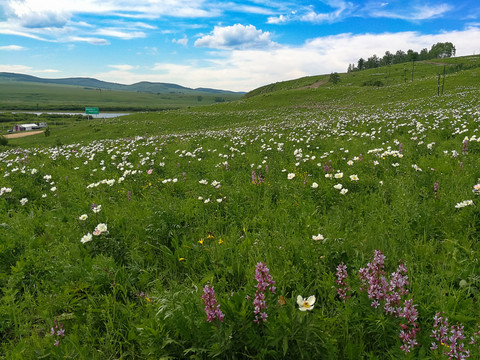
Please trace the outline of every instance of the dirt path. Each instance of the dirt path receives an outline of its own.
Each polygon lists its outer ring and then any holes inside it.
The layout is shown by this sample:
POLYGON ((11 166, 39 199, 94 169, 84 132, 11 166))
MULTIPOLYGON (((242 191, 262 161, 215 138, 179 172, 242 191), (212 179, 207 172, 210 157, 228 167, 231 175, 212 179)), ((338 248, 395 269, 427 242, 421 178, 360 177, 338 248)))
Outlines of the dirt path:
POLYGON ((17 133, 5 135, 5 138, 9 139, 12 138, 19 138, 38 134, 43 133, 44 130, 39 130, 37 131, 19 132, 17 133))
POLYGON ((315 89, 324 84, 328 82, 329 81, 323 80, 321 81, 319 81, 314 83, 310 85, 299 88, 300 89, 306 89, 311 88, 315 89))

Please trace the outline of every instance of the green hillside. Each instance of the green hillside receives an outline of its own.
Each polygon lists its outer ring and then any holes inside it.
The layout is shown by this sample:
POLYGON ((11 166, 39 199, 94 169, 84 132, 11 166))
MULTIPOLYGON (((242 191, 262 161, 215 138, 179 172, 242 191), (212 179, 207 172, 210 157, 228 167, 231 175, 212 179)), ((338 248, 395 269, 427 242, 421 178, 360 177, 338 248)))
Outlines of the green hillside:
POLYGON ((0 114, 0 119, 46 119, 50 132, 17 139, 0 138, 0 358, 10 359, 336 359, 427 360, 480 358, 480 79, 479 55, 416 64, 413 80, 405 76, 402 65, 372 70, 341 74, 339 84, 329 83, 330 74, 263 86, 237 101, 130 115, 111 119, 17 114, 0 114))
POLYGON ((14 74, 3 73, 4 76, 0 76, 0 110, 56 110, 83 111, 86 106, 97 106, 103 111, 148 111, 180 108, 190 106, 205 105, 239 99, 244 94, 211 89, 199 90, 191 89, 172 84, 143 82, 131 85, 125 85, 102 82, 95 79, 79 78, 65 79, 64 84, 58 79, 58 83, 28 76, 21 76, 14 74))

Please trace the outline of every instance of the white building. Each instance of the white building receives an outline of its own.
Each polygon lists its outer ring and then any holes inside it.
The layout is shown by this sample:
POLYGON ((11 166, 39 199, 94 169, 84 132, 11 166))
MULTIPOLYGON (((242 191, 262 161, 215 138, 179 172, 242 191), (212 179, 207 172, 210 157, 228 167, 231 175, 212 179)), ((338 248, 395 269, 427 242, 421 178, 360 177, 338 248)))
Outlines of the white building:
POLYGON ((24 131, 29 131, 31 130, 43 128, 47 126, 47 123, 45 122, 38 124, 25 124, 15 125, 13 128, 13 132, 24 131))

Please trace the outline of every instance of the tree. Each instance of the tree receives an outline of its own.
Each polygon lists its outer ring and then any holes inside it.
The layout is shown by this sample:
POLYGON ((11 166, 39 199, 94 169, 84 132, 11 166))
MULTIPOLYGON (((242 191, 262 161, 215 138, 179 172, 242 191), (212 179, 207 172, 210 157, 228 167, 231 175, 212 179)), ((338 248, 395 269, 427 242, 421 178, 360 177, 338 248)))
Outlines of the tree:
POLYGON ((377 56, 377 55, 374 54, 374 55, 368 58, 365 64, 365 68, 368 69, 370 69, 375 68, 379 66, 380 60, 377 56))
POLYGON ((365 60, 362 58, 361 57, 358 61, 357 66, 358 70, 364 70, 365 66, 365 60))
POLYGON ((429 52, 430 59, 431 58, 442 58, 455 56, 456 50, 454 45, 450 42, 446 42, 444 43, 438 43, 434 44, 429 52))
POLYGON ((334 85, 340 82, 340 75, 336 72, 330 74, 329 82, 333 83, 334 85))
POLYGON ((394 56, 390 51, 386 51, 385 54, 382 59, 382 64, 385 65, 391 65, 393 61, 394 56))
POLYGON ((418 58, 420 61, 425 60, 429 59, 428 58, 428 50, 429 49, 425 48, 423 49, 422 49, 419 55, 419 58, 418 58))
POLYGON ((394 63, 396 64, 406 62, 406 54, 405 52, 401 50, 397 50, 394 56, 393 64, 394 63))
POLYGON ((416 52, 410 49, 407 52, 407 61, 416 61, 418 58, 419 54, 416 52))

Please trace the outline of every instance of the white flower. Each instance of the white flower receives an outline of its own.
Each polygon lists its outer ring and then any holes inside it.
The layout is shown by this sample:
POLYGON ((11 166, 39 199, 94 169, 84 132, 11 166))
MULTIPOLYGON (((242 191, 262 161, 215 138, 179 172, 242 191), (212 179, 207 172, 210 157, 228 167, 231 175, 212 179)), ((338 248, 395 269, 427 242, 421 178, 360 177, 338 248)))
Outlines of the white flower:
POLYGON ((350 160, 346 163, 350 166, 351 166, 355 163, 351 160, 350 160))
POLYGON ((86 214, 84 214, 80 216, 79 219, 80 220, 85 221, 88 217, 88 215, 86 214))
POLYGON ((54 186, 53 187, 52 186, 50 190, 53 192, 54 192, 58 189, 54 186))
POLYGON ((348 189, 345 188, 341 190, 340 193, 340 194, 344 195, 347 194, 348 190, 348 189))
POLYGON ((380 163, 376 160, 374 160, 373 162, 373 166, 374 164, 375 166, 379 164, 380 163))
POLYGON ((28 201, 28 199, 27 198, 23 198, 20 200, 20 204, 23 205, 25 205, 28 201))
POLYGON ((329 179, 333 178, 333 174, 327 173, 326 175, 325 173, 325 178, 329 178, 329 179))
POLYGON ((203 179, 198 182, 203 185, 207 185, 208 183, 208 181, 203 179))
POLYGON ((80 243, 85 243, 91 241, 92 239, 92 234, 90 233, 88 233, 82 237, 80 241, 82 242, 80 243))
POLYGON ((455 207, 456 208, 462 208, 467 206, 471 206, 475 204, 473 202, 472 200, 465 200, 461 202, 456 204, 455 207))
POLYGON ((339 179, 343 177, 343 173, 341 172, 336 173, 334 176, 336 179, 339 179))
POLYGON ((312 182, 314 183, 310 186, 315 189, 318 188, 318 183, 314 182, 312 182))
POLYGON ((337 184, 333 186, 335 189, 340 190, 343 188, 342 184, 337 184))
POLYGON ((288 173, 287 178, 289 180, 293 179, 295 176, 295 174, 293 173, 288 173))
POLYGON ((218 198, 217 200, 216 198, 217 203, 220 203, 224 200, 222 198, 218 198))
POLYGON ((399 165, 399 163, 393 163, 392 166, 394 167, 398 167, 399 165))
POLYGON ((321 234, 317 234, 319 235, 314 235, 312 236, 312 240, 317 241, 324 240, 324 236, 321 234))
POLYGON ((101 205, 98 205, 94 207, 93 206, 92 211, 95 213, 99 213, 101 210, 101 205))
POLYGON ((358 181, 359 179, 357 175, 355 174, 351 175, 350 174, 350 179, 353 181, 358 181))
POLYGON ((107 230, 107 225, 103 223, 99 223, 95 229, 93 233, 93 235, 98 236, 102 234, 102 233, 106 233, 108 229, 107 230))
POLYGON ((108 230, 107 225, 103 223, 99 223, 95 229, 101 232, 102 233, 107 231, 108 230))
POLYGON ((313 309, 316 299, 314 295, 311 296, 305 299, 300 295, 299 294, 297 298, 297 302, 300 311, 309 311, 313 309))

